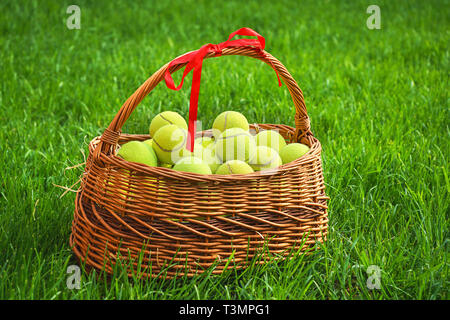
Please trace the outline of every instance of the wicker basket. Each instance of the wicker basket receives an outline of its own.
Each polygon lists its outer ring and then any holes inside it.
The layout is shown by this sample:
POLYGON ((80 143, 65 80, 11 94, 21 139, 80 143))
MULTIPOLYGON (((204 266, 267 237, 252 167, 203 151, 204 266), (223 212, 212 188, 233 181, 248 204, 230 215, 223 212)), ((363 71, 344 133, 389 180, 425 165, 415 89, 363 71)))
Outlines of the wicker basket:
MULTIPOLYGON (((70 243, 76 256, 88 266, 112 272, 119 259, 122 265, 128 262, 127 273, 147 277, 193 275, 203 272, 210 266, 215 265, 212 273, 217 274, 230 267, 245 268, 263 246, 278 257, 283 258, 292 250, 304 251, 327 238, 327 203, 321 163, 321 145, 311 132, 302 92, 286 68, 275 58, 265 51, 246 46, 223 49, 222 55, 243 55, 261 60, 274 67, 289 90, 295 106, 295 128, 286 125, 258 124, 250 126, 257 131, 268 129, 278 130, 288 142, 301 142, 310 146, 310 151, 304 156, 273 171, 258 172, 242 175, 203 175, 176 171, 161 167, 151 167, 137 163, 128 162, 115 155, 119 145, 128 141, 150 139, 148 135, 121 134, 121 127, 139 103, 163 78, 169 64, 165 65, 154 74, 126 101, 102 136, 94 138, 89 145, 89 153, 80 189, 77 194, 70 243)), ((170 72, 175 72, 186 64, 170 66, 170 72)), ((211 131, 204 131, 197 135, 211 135, 211 131)), ((209 53, 205 58, 213 57, 215 53, 209 53)))

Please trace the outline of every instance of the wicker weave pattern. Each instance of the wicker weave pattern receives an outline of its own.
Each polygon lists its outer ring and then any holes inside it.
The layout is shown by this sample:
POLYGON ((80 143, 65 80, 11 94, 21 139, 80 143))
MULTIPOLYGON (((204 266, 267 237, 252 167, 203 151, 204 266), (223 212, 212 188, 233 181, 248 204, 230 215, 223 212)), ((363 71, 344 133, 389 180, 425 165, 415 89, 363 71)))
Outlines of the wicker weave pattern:
MULTIPOLYGON (((151 271, 142 271, 141 276, 156 277, 164 267, 169 277, 185 274, 190 276, 207 268, 216 261, 220 262, 213 273, 223 272, 227 258, 233 255, 233 262, 242 269, 265 243, 271 252, 286 255, 291 248, 305 250, 317 241, 325 241, 327 232, 327 204, 321 164, 321 144, 311 133, 302 92, 295 81, 283 65, 270 54, 247 47, 223 49, 223 55, 243 55, 253 57, 274 65, 290 92, 295 106, 295 128, 283 125, 260 124, 250 126, 255 130, 276 129, 290 142, 301 142, 310 146, 311 150, 304 156, 273 171, 239 175, 202 175, 176 171, 160 167, 150 167, 137 163, 132 163, 115 156, 118 145, 131 140, 147 140, 149 135, 129 135, 120 133, 122 126, 139 103, 163 78, 167 64, 154 74, 126 101, 102 136, 92 139, 89 148, 89 154, 81 187, 75 201, 75 210, 70 242, 76 255, 88 265, 111 272, 119 251, 122 259, 137 259, 140 255, 143 267, 151 266, 151 271)), ((129 269, 129 275, 136 272, 136 263, 129 269)), ((211 135, 211 131, 205 131, 197 135, 211 135)), ((173 72, 184 66, 176 65, 173 72)))

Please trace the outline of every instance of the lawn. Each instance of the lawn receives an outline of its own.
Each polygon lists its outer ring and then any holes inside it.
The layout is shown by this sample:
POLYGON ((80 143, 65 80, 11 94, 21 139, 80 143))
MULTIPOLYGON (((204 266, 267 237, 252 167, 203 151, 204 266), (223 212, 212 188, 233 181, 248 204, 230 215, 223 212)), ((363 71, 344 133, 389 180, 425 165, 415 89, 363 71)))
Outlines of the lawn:
MULTIPOLYGON (((66 8, 74 2, 58 1, 2 1, 0 5, 0 142, 0 299, 448 299, 449 271, 449 97, 449 29, 450 7, 448 1, 272 1, 213 3, 209 1, 143 1, 123 2, 78 0, 76 4, 81 8, 81 30, 68 30, 66 8), (67 288, 67 267, 77 263, 68 244, 76 194, 55 186, 70 186, 79 179, 83 166, 67 169, 83 162, 89 141, 103 132, 123 103, 153 72, 172 59, 203 44, 224 42, 230 33, 243 26, 251 27, 266 38, 266 49, 283 63, 298 82, 304 93, 313 132, 322 144, 322 156, 329 203, 329 233, 327 242, 320 251, 285 262, 273 263, 239 272, 230 271, 220 276, 201 275, 192 279, 142 281, 125 277, 120 271, 109 280, 83 272, 80 290, 67 288), (381 8, 381 29, 368 30, 366 8, 375 3, 381 8), (367 288, 368 269, 372 264, 380 269, 380 289, 367 288)), ((225 110, 237 110, 246 115, 250 122, 294 125, 294 108, 286 86, 278 87, 274 72, 262 62, 243 57, 221 57, 204 61, 199 105, 199 118, 205 127, 210 127, 216 114, 225 110)), ((129 133, 147 133, 151 117, 164 110, 175 110, 188 117, 191 73, 181 91, 170 91, 163 82, 137 107, 122 130, 129 133)), ((176 84, 180 79, 180 71, 175 77, 176 84)))

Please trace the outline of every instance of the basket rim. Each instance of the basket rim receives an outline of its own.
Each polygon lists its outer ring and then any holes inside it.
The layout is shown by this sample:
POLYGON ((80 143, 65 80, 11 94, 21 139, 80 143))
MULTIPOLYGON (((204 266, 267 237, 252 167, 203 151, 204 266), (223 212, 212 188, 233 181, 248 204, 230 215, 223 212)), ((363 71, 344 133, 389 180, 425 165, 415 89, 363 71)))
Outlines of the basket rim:
MULTIPOLYGON (((290 171, 314 160, 321 155, 321 143, 315 136, 309 135, 308 137, 311 143, 309 151, 301 157, 291 162, 281 165, 276 168, 262 171, 257 171, 246 174, 230 174, 226 175, 214 174, 203 174, 180 171, 173 170, 172 168, 159 167, 159 166, 152 167, 141 163, 128 161, 122 158, 117 156, 113 153, 108 155, 102 154, 100 160, 106 164, 116 166, 120 169, 130 170, 154 176, 165 176, 163 177, 179 180, 187 180, 201 182, 229 182, 247 180, 252 180, 269 177, 281 174, 285 172, 290 171)), ((134 138, 139 138, 134 140, 143 140, 152 138, 147 134, 135 134, 121 133, 119 137, 134 138)), ((96 146, 101 140, 101 136, 96 136, 89 142, 90 154, 94 151, 96 146)), ((196 137, 203 136, 205 132, 211 130, 206 130, 197 132, 196 137)), ((286 125, 275 125, 281 126, 290 131, 295 129, 286 125)), ((254 124, 257 126, 270 124, 254 124)))

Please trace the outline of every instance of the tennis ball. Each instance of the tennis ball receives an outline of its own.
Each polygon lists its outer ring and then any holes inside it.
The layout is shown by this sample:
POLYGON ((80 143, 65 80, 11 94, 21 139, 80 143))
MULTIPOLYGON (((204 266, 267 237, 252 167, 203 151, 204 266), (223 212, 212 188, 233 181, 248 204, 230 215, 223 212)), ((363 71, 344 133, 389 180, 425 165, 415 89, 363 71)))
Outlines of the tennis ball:
POLYGON ((162 163, 158 166, 167 168, 171 168, 174 166, 171 164, 166 163, 162 163))
POLYGON ((195 143, 194 148, 193 156, 202 159, 205 163, 209 165, 210 168, 212 173, 216 173, 215 172, 219 166, 220 166, 221 162, 215 154, 215 150, 209 145, 207 147, 203 147, 199 144, 195 143))
POLYGON ((269 147, 273 149, 279 153, 282 147, 286 145, 285 139, 278 132, 274 130, 266 130, 258 133, 255 137, 255 139, 257 146, 264 146, 269 147))
POLYGON ((299 158, 308 152, 310 149, 309 147, 303 144, 299 143, 290 143, 292 144, 288 144, 282 148, 280 152, 280 156, 284 164, 294 161, 294 160, 299 158))
POLYGON ((180 128, 175 125, 166 125, 158 130, 155 134, 152 140, 152 145, 160 162, 163 163, 173 164, 183 157, 191 154, 186 148, 187 130, 180 128))
POLYGON ((138 141, 131 141, 122 145, 118 151, 116 155, 128 161, 132 162, 136 162, 148 165, 149 166, 157 166, 157 158, 155 153, 153 149, 146 144, 142 142, 138 141))
POLYGON ((243 129, 239 128, 232 128, 224 131, 217 139, 215 150, 217 157, 223 162, 231 160, 241 160, 247 162, 253 158, 255 152, 256 146, 254 139, 249 132, 243 129))
POLYGON ((216 174, 245 174, 254 172, 254 171, 251 166, 247 164, 247 163, 240 160, 230 160, 223 164, 217 169, 216 174))
POLYGON ((194 142, 201 145, 201 146, 205 148, 213 144, 214 144, 214 138, 204 136, 206 137, 202 137, 196 138, 194 142))
POLYGON ((275 168, 283 164, 281 159, 279 155, 274 149, 264 146, 258 146, 256 149, 255 156, 251 162, 250 161, 250 166, 256 171, 261 171, 269 169, 275 168))
POLYGON ((131 176, 130 171, 125 169, 121 169, 116 171, 114 176, 110 176, 106 179, 104 179, 107 194, 111 194, 119 198, 126 200, 128 191, 126 191, 130 188, 130 184, 129 184, 131 176))
POLYGON ((121 170, 123 169, 115 171, 115 176, 110 176, 104 180, 105 184, 105 191, 107 196, 114 198, 115 206, 113 210, 121 215, 125 214, 124 210, 126 207, 128 200, 132 199, 134 195, 130 189, 130 180, 131 176, 128 170, 121 170))
POLYGON ((180 171, 195 173, 204 174, 212 174, 210 167, 204 162, 200 159, 196 157, 190 156, 192 157, 185 157, 181 159, 174 165, 173 170, 180 171))
POLYGON ((247 120, 244 115, 238 112, 234 111, 225 111, 217 116, 213 123, 212 128, 213 135, 217 139, 221 133, 227 129, 234 128, 240 128, 246 131, 250 130, 249 129, 249 125, 247 120))
POLYGON ((152 139, 149 139, 142 142, 144 143, 151 147, 152 148, 153 148, 152 143, 152 139))
POLYGON ((181 115, 176 112, 170 111, 164 111, 153 118, 150 124, 149 129, 150 136, 153 138, 156 132, 161 128, 167 125, 175 125, 182 129, 188 130, 187 129, 187 124, 185 120, 181 115))
POLYGON ((208 149, 215 155, 216 144, 214 139, 213 142, 208 144, 205 146, 203 146, 204 149, 208 149))

